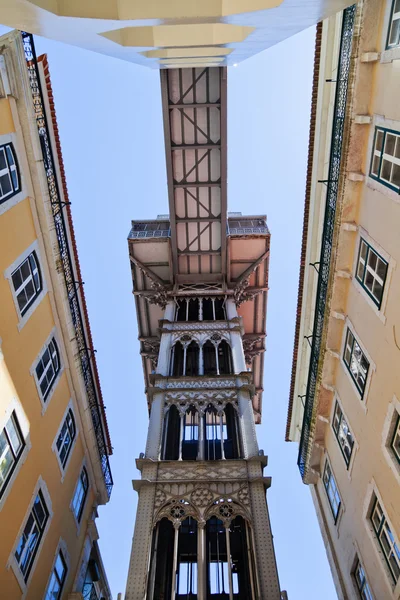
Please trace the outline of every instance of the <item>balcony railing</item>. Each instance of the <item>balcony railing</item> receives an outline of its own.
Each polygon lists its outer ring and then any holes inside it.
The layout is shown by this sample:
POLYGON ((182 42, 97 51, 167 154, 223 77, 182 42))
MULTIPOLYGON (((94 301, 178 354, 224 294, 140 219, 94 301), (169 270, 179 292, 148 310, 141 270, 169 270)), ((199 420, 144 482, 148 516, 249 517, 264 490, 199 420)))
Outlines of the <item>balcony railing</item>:
POLYGON ((250 235, 254 234, 259 235, 267 235, 270 233, 267 226, 247 227, 231 227, 228 222, 227 229, 227 235, 250 235))
POLYGON ((58 241, 59 250, 73 326, 75 330, 75 337, 78 347, 80 362, 91 414, 103 474, 109 498, 113 485, 113 481, 110 468, 98 397, 91 362, 94 352, 90 349, 85 330, 85 324, 79 299, 79 284, 76 280, 64 215, 64 206, 60 192, 56 172, 53 152, 51 144, 40 79, 38 70, 36 54, 32 34, 21 32, 28 72, 37 127, 42 151, 43 161, 47 182, 55 229, 58 241))
POLYGON ((129 234, 128 239, 152 238, 166 238, 171 237, 171 229, 149 230, 135 230, 132 228, 129 234))
POLYGON ((303 478, 306 472, 309 453, 310 438, 321 347, 329 280, 337 200, 341 167, 342 149, 350 66, 356 7, 355 5, 344 10, 343 17, 335 100, 333 119, 329 169, 327 184, 326 204, 323 229, 315 310, 310 359, 304 413, 298 459, 299 470, 303 478))

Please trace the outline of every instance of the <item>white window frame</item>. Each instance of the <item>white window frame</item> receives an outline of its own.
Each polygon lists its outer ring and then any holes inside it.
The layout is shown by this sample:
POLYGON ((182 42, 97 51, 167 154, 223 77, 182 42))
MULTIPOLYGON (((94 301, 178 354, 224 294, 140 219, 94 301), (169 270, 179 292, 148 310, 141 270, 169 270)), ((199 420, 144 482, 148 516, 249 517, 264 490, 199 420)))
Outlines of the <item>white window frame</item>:
POLYGON ((394 166, 397 166, 400 170, 400 159, 394 154, 385 153, 387 137, 390 136, 395 139, 394 143, 396 147, 400 142, 400 131, 396 129, 392 129, 385 127, 376 125, 374 132, 373 150, 371 155, 370 170, 369 174, 372 179, 376 179, 385 186, 387 186, 398 194, 400 193, 400 184, 399 186, 391 180, 382 176, 383 168, 382 162, 384 161, 391 166, 391 176, 394 166), (376 150, 376 143, 379 132, 382 134, 382 150, 376 150), (379 158, 379 163, 378 174, 373 173, 372 169, 375 157, 379 158))
POLYGON ((338 527, 340 521, 340 517, 343 511, 343 504, 342 495, 340 492, 339 487, 337 483, 337 479, 333 471, 331 463, 327 454, 325 454, 324 459, 323 469, 321 475, 321 481, 323 488, 326 502, 329 508, 329 513, 335 526, 338 527), (336 490, 339 496, 340 501, 336 515, 334 515, 333 510, 325 483, 324 479, 325 471, 327 466, 329 467, 330 473, 333 480, 335 484, 336 490))
POLYGON ((330 425, 337 445, 340 453, 344 461, 348 476, 350 480, 354 464, 356 454, 358 450, 358 445, 357 441, 353 432, 353 428, 350 426, 348 417, 344 409, 339 395, 335 392, 331 408, 330 421, 330 425), (353 446, 352 453, 350 459, 349 464, 347 465, 343 455, 343 452, 340 446, 338 438, 333 426, 333 421, 336 410, 336 404, 338 405, 341 411, 343 416, 346 421, 352 436, 353 440, 353 446))
POLYGON ((77 441, 79 432, 76 415, 72 399, 70 399, 63 416, 59 427, 53 442, 52 446, 52 450, 56 457, 57 461, 61 474, 61 482, 63 482, 71 459, 73 452, 75 446, 77 441), (62 429, 64 423, 70 410, 71 410, 74 418, 75 428, 75 436, 72 442, 67 459, 64 467, 61 461, 57 447, 57 441, 62 429))
POLYGON ((376 499, 377 499, 382 509, 391 531, 396 535, 396 531, 393 527, 391 521, 388 517, 386 508, 374 479, 372 478, 367 490, 364 503, 363 512, 363 516, 367 531, 380 564, 384 573, 384 579, 390 592, 390 596, 388 597, 398 600, 400 593, 400 577, 395 586, 393 583, 393 579, 385 558, 383 555, 380 544, 371 521, 371 515, 376 499))
POLYGON ((44 273, 44 265, 39 248, 38 240, 35 240, 6 270, 4 273, 5 278, 9 280, 10 287, 18 318, 18 322, 17 327, 20 332, 24 326, 41 302, 47 293, 47 288, 46 279, 44 273), (25 261, 32 252, 35 252, 39 265, 42 282, 42 289, 34 301, 24 315, 22 316, 20 312, 16 295, 11 277, 13 272, 25 261))
POLYGON ((387 63, 396 60, 400 59, 400 45, 394 45, 390 46, 389 41, 390 33, 393 21, 394 2, 391 0, 386 0, 385 13, 384 17, 382 34, 381 43, 384 49, 381 53, 381 63, 387 63))
POLYGON ((61 345, 59 340, 57 328, 53 327, 52 331, 39 351, 30 369, 30 374, 34 379, 40 401, 42 405, 42 415, 44 415, 54 394, 64 370, 64 363, 61 351, 61 345), (48 345, 53 338, 55 339, 57 346, 60 368, 52 384, 46 399, 43 398, 38 377, 37 379, 36 368, 40 361, 48 345))
POLYGON ((365 300, 381 321, 385 324, 387 319, 386 314, 386 310, 393 272, 396 267, 396 262, 386 250, 373 238, 369 234, 364 228, 360 227, 358 229, 352 271, 354 275, 352 279, 352 284, 357 293, 362 295, 365 300), (360 247, 361 239, 365 240, 368 245, 387 262, 387 269, 380 309, 377 305, 357 278, 358 257, 360 247))
POLYGON ((77 534, 79 536, 80 528, 84 520, 84 513, 86 508, 86 504, 90 493, 91 486, 91 482, 88 465, 87 466, 86 457, 81 464, 78 474, 77 480, 75 485, 70 504, 70 509, 72 513, 76 526, 77 530, 77 534), (79 485, 81 474, 84 467, 87 473, 88 481, 88 487, 82 510, 81 517, 79 521, 77 517, 74 510, 74 499, 79 485))
POLYGON ((14 574, 23 593, 22 600, 25 598, 27 592, 39 559, 43 546, 44 542, 51 524, 53 513, 51 498, 45 481, 39 476, 27 510, 22 520, 20 528, 15 540, 14 544, 7 563, 7 569, 12 568, 14 574), (40 489, 49 514, 33 563, 27 581, 25 582, 24 577, 19 567, 19 565, 15 556, 15 552, 22 534, 24 530, 35 500, 40 489))
POLYGON ((25 185, 24 178, 21 166, 21 153, 19 150, 18 138, 16 133, 9 133, 11 134, 0 135, 0 145, 12 144, 15 152, 15 159, 18 166, 17 170, 19 177, 20 188, 18 192, 12 195, 6 200, 0 204, 0 216, 24 199, 28 196, 27 190, 25 189, 25 185))
POLYGON ((383 454, 399 485, 400 483, 400 465, 392 447, 392 442, 395 430, 400 414, 400 402, 396 396, 394 395, 389 405, 382 432, 382 437, 381 446, 383 454))
MULTIPOLYGON (((22 406, 15 396, 0 416, 0 431, 2 431, 6 423, 14 412, 15 412, 21 432, 25 442, 25 446, 10 478, 6 486, 0 499, 0 513, 4 505, 21 468, 24 463, 31 448, 30 429, 29 422, 22 407, 22 406)), ((3 359, 2 354, 0 349, 0 360, 3 359)))
POLYGON ((376 191, 389 198, 396 203, 400 203, 400 193, 396 190, 392 189, 377 179, 371 176, 372 153, 374 153, 375 133, 376 127, 392 130, 400 132, 400 121, 388 119, 381 115, 374 114, 372 120, 369 137, 368 146, 368 150, 366 155, 365 172, 369 174, 366 178, 366 186, 376 191))
POLYGON ((70 573, 70 569, 71 561, 66 542, 61 538, 60 538, 55 552, 53 561, 48 580, 43 598, 45 600, 49 586, 51 582, 52 575, 55 568, 56 563, 58 556, 61 550, 66 566, 66 574, 61 592, 60 598, 61 599, 66 587, 66 582, 70 573))
POLYGON ((365 412, 367 412, 367 401, 373 372, 376 372, 376 366, 368 352, 367 352, 363 343, 349 318, 347 317, 344 323, 340 357, 341 365, 353 388, 356 393, 365 412), (355 338, 363 353, 369 362, 369 368, 363 395, 362 396, 352 377, 349 371, 349 368, 344 360, 344 353, 347 335, 347 329, 349 329, 355 338))

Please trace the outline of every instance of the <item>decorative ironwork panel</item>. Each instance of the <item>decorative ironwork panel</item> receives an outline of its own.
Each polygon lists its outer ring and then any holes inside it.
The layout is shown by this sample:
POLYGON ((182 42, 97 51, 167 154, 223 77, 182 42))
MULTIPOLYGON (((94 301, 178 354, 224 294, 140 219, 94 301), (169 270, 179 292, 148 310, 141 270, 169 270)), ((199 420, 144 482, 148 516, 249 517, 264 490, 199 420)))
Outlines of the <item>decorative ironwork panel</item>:
POLYGON ((326 205, 323 229, 315 311, 305 404, 298 460, 299 469, 303 479, 306 472, 313 412, 324 321, 332 254, 332 248, 335 224, 336 209, 341 169, 342 149, 346 111, 347 97, 356 7, 355 4, 344 11, 343 18, 336 91, 333 120, 329 170, 327 185, 326 205))
POLYGON ((108 495, 110 498, 113 483, 97 393, 91 362, 93 350, 89 348, 78 294, 80 282, 77 282, 74 273, 73 261, 68 241, 67 227, 65 222, 62 199, 59 188, 47 120, 44 107, 44 101, 38 69, 36 54, 32 34, 21 32, 29 78, 38 133, 42 151, 43 161, 47 182, 55 229, 57 237, 61 263, 63 271, 72 321, 75 331, 75 337, 78 348, 81 367, 89 404, 103 474, 108 495))

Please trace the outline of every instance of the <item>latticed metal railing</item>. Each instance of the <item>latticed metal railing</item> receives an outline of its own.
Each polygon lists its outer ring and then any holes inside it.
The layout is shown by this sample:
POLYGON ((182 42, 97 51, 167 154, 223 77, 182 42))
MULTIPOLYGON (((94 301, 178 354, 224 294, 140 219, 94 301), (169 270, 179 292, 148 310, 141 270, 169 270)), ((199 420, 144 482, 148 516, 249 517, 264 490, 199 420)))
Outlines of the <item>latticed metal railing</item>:
POLYGON ((269 233, 269 231, 268 227, 264 226, 265 227, 230 227, 228 224, 227 229, 227 234, 230 235, 239 235, 258 234, 265 235, 269 233))
POLYGON ((136 231, 132 228, 129 234, 128 238, 131 239, 150 238, 154 238, 171 237, 171 230, 169 229, 156 230, 142 231, 136 231))
POLYGON ((303 479, 305 475, 309 448, 311 428, 323 331, 330 270, 337 200, 341 165, 343 139, 349 77, 356 7, 354 5, 344 10, 343 17, 337 76, 337 83, 333 119, 329 169, 327 184, 326 204, 323 229, 315 310, 310 359, 304 413, 298 459, 299 469, 303 479))
POLYGON ((109 498, 113 485, 113 481, 109 463, 107 449, 101 416, 99 402, 91 362, 93 351, 88 345, 78 293, 80 282, 76 281, 68 238, 64 214, 64 204, 62 200, 56 175, 55 164, 44 106, 44 102, 38 68, 33 38, 32 34, 21 32, 29 78, 35 115, 42 152, 44 165, 53 217, 58 242, 60 257, 68 298, 72 321, 74 326, 81 367, 89 404, 93 426, 96 437, 100 460, 105 483, 109 498))

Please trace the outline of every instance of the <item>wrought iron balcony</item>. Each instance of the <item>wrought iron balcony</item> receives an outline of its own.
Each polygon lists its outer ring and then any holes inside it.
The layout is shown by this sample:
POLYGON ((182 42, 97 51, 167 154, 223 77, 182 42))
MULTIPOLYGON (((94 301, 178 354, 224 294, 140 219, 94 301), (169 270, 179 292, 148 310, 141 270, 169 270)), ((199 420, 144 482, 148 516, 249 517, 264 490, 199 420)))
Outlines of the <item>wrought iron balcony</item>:
POLYGON ((96 385, 92 363, 93 355, 86 332, 85 322, 79 297, 79 290, 80 282, 76 281, 73 253, 71 251, 68 233, 68 228, 64 214, 65 203, 62 199, 56 174, 56 169, 41 84, 38 68, 33 36, 25 32, 21 32, 31 91, 34 110, 43 159, 55 230, 57 236, 60 258, 60 263, 64 276, 72 322, 75 330, 75 337, 78 348, 78 353, 98 449, 100 462, 108 495, 110 498, 113 482, 109 461, 105 433, 101 414, 100 401, 96 385))
POLYGON ((351 57, 356 5, 354 5, 344 10, 343 17, 336 90, 333 118, 329 168, 327 184, 326 206, 323 226, 320 261, 316 299, 309 368, 303 420, 298 459, 298 466, 303 479, 306 473, 309 449, 319 362, 320 357, 330 270, 337 201, 341 171, 342 150, 351 57))

